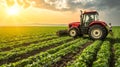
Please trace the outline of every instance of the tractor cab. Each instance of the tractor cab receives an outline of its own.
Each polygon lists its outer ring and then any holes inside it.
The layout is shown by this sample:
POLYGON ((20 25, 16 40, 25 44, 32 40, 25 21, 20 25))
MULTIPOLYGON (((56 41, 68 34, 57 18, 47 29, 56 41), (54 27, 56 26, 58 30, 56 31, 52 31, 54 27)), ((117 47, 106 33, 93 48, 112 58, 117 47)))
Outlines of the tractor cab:
MULTIPOLYGON (((89 27, 92 23, 96 23, 96 21, 99 21, 98 17, 99 19, 99 15, 97 11, 86 11, 82 12, 81 10, 80 21, 81 19, 80 23, 81 23, 79 27, 80 30, 82 34, 88 34, 88 31, 90 27, 89 27)), ((101 22, 100 21, 100 23, 101 23, 101 22)))
POLYGON ((94 11, 90 12, 86 12, 82 13, 81 11, 81 17, 80 15, 81 21, 81 26, 88 27, 90 23, 94 21, 98 21, 99 20, 98 17, 98 15, 99 17, 98 12, 94 11))

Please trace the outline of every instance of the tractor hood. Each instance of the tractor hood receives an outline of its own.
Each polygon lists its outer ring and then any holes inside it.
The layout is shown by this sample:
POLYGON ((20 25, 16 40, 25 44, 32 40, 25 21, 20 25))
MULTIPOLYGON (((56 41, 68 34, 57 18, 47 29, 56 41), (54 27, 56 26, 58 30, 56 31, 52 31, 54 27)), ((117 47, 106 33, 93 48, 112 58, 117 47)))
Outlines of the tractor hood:
POLYGON ((80 24, 80 22, 73 22, 68 25, 79 24, 80 24))
POLYGON ((69 29, 72 25, 72 27, 76 27, 80 26, 80 22, 73 22, 69 24, 69 29))

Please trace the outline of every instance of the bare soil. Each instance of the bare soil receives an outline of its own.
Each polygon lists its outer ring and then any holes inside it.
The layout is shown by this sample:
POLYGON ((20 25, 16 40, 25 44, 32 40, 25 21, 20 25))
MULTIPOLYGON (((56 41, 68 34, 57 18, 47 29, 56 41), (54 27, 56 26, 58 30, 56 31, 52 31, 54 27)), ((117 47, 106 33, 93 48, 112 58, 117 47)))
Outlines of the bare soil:
MULTIPOLYGON (((41 52, 43 52, 52 48, 54 48, 64 43, 64 42, 60 42, 56 43, 57 45, 54 44, 50 46, 45 47, 38 49, 35 50, 24 54, 19 55, 15 57, 7 58, 9 59, 0 60, 0 65, 7 64, 19 61, 20 60, 25 59, 31 56, 33 56, 40 53, 41 52)), ((66 42, 72 41, 74 39, 69 39, 65 41, 66 42)))
POLYGON ((61 60, 57 62, 52 64, 50 67, 65 67, 68 63, 68 62, 72 63, 76 58, 74 57, 76 56, 80 54, 81 54, 82 51, 93 42, 87 42, 87 43, 82 46, 83 47, 78 47, 78 51, 77 49, 74 53, 69 53, 64 56, 60 57, 63 58, 61 60))

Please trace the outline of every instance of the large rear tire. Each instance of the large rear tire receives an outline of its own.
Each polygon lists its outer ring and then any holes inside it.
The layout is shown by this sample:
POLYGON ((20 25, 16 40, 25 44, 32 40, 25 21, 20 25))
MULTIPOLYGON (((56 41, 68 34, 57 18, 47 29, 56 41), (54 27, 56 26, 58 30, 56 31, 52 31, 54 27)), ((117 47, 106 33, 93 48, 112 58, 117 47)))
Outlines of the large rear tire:
POLYGON ((78 32, 77 29, 73 28, 72 27, 69 31, 69 35, 72 37, 77 37, 78 36, 78 32))
POLYGON ((91 27, 90 28, 88 33, 90 38, 94 40, 101 40, 105 39, 108 33, 106 32, 108 32, 106 28, 104 26, 98 25, 94 25, 91 27))

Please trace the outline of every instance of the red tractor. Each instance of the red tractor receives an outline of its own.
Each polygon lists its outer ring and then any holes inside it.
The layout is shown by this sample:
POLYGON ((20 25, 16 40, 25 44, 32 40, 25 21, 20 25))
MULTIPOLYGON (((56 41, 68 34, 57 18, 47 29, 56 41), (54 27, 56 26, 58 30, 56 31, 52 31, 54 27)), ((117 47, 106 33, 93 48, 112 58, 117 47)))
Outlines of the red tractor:
POLYGON ((109 28, 107 24, 105 22, 101 21, 99 21, 98 17, 99 15, 97 11, 83 11, 85 12, 81 11, 81 16, 80 14, 81 21, 79 22, 73 22, 69 24, 69 28, 67 32, 66 32, 63 30, 58 31, 57 34, 58 36, 59 34, 59 36, 64 34, 67 33, 71 36, 73 37, 82 36, 84 34, 88 34, 91 39, 95 40, 100 39, 100 40, 105 39, 109 32, 109 28))

